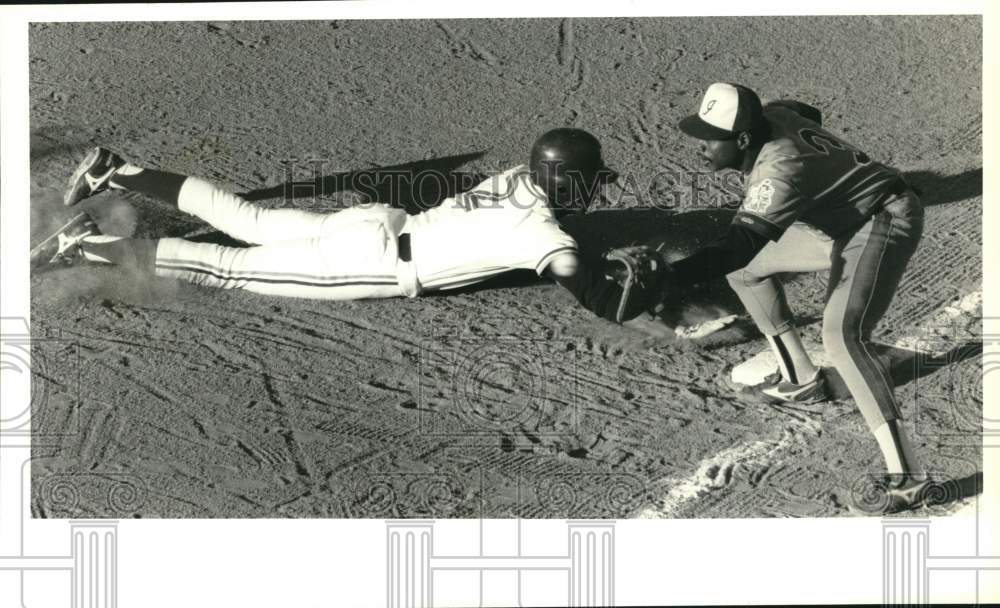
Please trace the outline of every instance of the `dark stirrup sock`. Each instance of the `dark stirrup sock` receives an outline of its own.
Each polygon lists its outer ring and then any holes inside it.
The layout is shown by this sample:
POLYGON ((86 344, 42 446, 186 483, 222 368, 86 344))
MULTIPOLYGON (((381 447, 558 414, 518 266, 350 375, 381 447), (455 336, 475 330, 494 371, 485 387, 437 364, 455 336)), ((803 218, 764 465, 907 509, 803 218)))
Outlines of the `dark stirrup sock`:
POLYGON ((89 261, 119 265, 152 275, 155 270, 155 256, 158 243, 158 239, 138 239, 109 237, 104 234, 91 237, 85 237, 81 243, 84 257, 89 261))
POLYGON ((812 362, 800 339, 796 330, 792 329, 775 336, 766 336, 772 348, 778 359, 779 366, 783 379, 794 384, 804 384, 817 373, 817 369, 812 362))
POLYGON ((116 173, 110 180, 110 187, 134 191, 166 202, 174 206, 178 206, 178 197, 180 189, 187 177, 182 175, 150 169, 143 169, 135 173, 124 174, 116 173))

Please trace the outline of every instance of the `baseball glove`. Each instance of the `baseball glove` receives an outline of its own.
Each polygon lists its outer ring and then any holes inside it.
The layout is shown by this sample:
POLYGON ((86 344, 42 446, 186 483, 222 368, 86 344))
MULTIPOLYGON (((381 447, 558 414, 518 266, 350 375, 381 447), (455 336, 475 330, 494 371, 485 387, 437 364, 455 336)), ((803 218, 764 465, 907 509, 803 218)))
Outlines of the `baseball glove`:
POLYGON ((661 300, 660 288, 664 282, 665 275, 669 272, 669 265, 658 250, 647 246, 638 245, 611 249, 604 253, 607 278, 616 282, 622 287, 622 295, 616 315, 616 322, 621 323, 628 309, 631 299, 638 297, 648 298, 653 306, 661 300), (635 293, 637 287, 647 290, 655 289, 657 297, 649 299, 647 294, 640 296, 635 293))

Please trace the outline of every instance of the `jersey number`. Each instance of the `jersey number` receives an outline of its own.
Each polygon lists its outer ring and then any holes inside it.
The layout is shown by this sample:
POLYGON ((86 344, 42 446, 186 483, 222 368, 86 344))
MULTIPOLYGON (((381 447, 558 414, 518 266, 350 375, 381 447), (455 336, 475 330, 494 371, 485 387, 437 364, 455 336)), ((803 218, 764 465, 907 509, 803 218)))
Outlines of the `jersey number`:
POLYGON ((846 144, 835 139, 830 136, 809 128, 805 128, 798 131, 798 135, 805 143, 818 152, 828 155, 831 154, 830 148, 840 151, 848 151, 852 153, 857 164, 864 165, 871 162, 870 156, 846 144))

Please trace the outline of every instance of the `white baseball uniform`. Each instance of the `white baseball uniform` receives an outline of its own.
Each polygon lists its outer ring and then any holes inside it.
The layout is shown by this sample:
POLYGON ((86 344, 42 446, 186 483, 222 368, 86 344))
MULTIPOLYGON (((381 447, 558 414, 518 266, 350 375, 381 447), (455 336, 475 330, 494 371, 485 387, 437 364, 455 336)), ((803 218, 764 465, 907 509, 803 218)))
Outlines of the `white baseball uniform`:
POLYGON ((557 255, 577 251, 575 240, 560 229, 545 194, 531 182, 526 166, 519 166, 484 181, 474 189, 443 201, 439 206, 412 216, 383 204, 364 205, 326 214, 290 209, 268 209, 253 204, 206 181, 188 177, 178 194, 179 209, 197 216, 231 236, 256 246, 243 248, 193 242, 177 238, 159 239, 155 262, 157 275, 183 279, 200 285, 242 289, 272 295, 336 300, 417 295, 424 291, 452 289, 476 283, 512 269, 534 269, 540 276, 557 255), (409 261, 400 258, 398 244, 402 234, 409 234, 412 256, 409 261))

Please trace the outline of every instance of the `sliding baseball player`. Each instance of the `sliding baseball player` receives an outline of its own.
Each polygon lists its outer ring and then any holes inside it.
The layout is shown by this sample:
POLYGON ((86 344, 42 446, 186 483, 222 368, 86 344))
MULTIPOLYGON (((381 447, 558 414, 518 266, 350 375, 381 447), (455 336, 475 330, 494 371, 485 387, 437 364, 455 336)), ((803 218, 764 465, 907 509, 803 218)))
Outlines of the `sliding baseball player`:
POLYGON ((68 207, 107 189, 139 192, 198 217, 231 236, 253 246, 231 247, 176 238, 134 239, 100 234, 95 223, 83 213, 31 252, 33 263, 82 261, 129 265, 158 276, 185 280, 202 286, 243 289, 269 295, 333 300, 409 296, 464 287, 513 269, 529 269, 558 278, 573 276, 578 266, 577 243, 559 227, 558 216, 589 205, 603 178, 614 174, 604 166, 599 141, 584 130, 563 128, 546 132, 534 144, 529 166, 518 166, 486 180, 472 190, 447 199, 438 206, 415 215, 381 204, 364 205, 329 213, 316 213, 295 209, 270 209, 255 205, 202 179, 134 165, 105 148, 94 148, 71 176, 64 201, 68 207))

